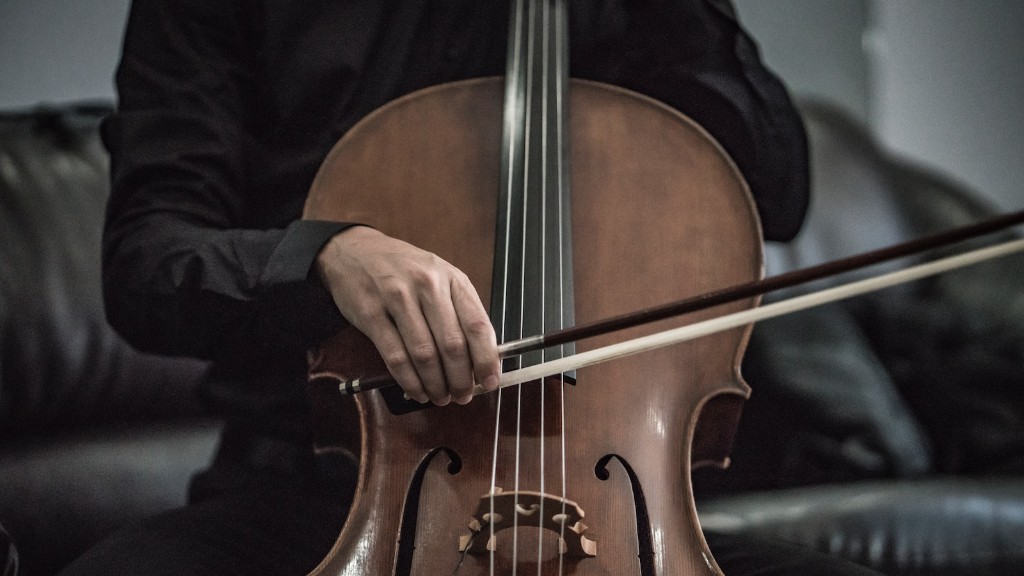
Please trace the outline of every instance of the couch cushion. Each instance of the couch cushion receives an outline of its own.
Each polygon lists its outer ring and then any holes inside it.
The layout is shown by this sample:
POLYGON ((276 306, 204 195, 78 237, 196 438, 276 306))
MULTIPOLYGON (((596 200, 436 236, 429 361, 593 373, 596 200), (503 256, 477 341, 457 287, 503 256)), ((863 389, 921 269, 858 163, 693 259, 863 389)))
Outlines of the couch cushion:
POLYGON ((190 479, 195 470, 209 461, 217 440, 219 425, 214 421, 188 422, 137 423, 24 439, 15 444, 7 443, 0 452, 0 476, 3 486, 0 496, 0 517, 17 544, 25 575, 53 574, 101 538, 126 523, 185 504, 190 479))

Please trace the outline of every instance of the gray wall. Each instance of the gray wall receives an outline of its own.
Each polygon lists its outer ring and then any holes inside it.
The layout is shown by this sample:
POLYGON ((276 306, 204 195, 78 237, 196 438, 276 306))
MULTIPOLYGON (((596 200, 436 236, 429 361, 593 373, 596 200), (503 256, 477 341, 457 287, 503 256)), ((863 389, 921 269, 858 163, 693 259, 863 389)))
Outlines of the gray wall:
POLYGON ((799 97, 828 98, 868 124, 881 143, 894 152, 924 164, 977 190, 1003 209, 1024 209, 1024 1, 1006 0, 734 0, 744 22, 761 43, 763 55, 799 97))
POLYGON ((893 149, 921 160, 972 185, 1006 209, 1024 209, 1024 28, 1024 3, 1017 0, 876 0, 874 10, 874 22, 868 45, 873 72, 870 122, 877 135, 893 149))
MULTIPOLYGON (((1023 168, 1024 94, 1024 2, 1010 0, 734 0, 742 18, 761 43, 764 56, 798 96, 827 99, 837 103, 868 124, 884 144, 972 186, 1003 207, 1024 207, 1023 168)), ((40 103, 96 98, 113 99, 112 80, 129 0, 0 0, 0 109, 27 107, 40 103)))
POLYGON ((784 79, 792 92, 800 97, 821 99, 836 103, 861 120, 867 118, 870 98, 868 61, 862 46, 862 39, 869 24, 869 0, 734 0, 742 21, 760 45, 763 57, 776 73, 784 79))
POLYGON ((85 99, 113 99, 112 81, 129 0, 0 0, 0 109, 23 108, 43 102, 62 102, 85 99))

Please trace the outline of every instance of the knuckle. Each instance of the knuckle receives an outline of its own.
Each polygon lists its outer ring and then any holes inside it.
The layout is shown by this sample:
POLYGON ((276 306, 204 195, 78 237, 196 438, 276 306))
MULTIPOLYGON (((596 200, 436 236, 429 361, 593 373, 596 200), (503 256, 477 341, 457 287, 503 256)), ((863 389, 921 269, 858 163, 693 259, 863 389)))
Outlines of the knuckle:
POLYGON ((452 283, 458 286, 467 288, 472 290, 472 283, 467 275, 461 269, 453 269, 452 278, 452 283))
POLYGON ((462 335, 456 334, 448 337, 443 340, 441 345, 442 353, 447 356, 455 356, 464 354, 467 348, 467 341, 462 335))
POLYGON ((381 282, 379 289, 382 296, 385 300, 390 302, 403 301, 406 299, 409 292, 407 288, 403 283, 396 281, 381 282))
POLYGON ((451 284, 455 287, 452 289, 464 290, 468 292, 475 292, 472 282, 467 274, 460 269, 453 267, 451 275, 451 284))
POLYGON ((382 358, 389 369, 401 371, 410 366, 410 357, 402 350, 393 350, 382 352, 382 358))
POLYGON ((419 345, 414 346, 409 350, 409 354, 411 357, 414 364, 422 366, 434 364, 437 354, 434 345, 424 343, 419 345))
POLYGON ((422 291, 438 292, 442 286, 444 276, 436 266, 431 266, 417 269, 412 276, 413 281, 417 288, 422 291))
POLYGON ((465 321, 465 325, 464 328, 467 334, 479 338, 486 337, 493 333, 493 328, 490 322, 487 318, 475 317, 465 321))

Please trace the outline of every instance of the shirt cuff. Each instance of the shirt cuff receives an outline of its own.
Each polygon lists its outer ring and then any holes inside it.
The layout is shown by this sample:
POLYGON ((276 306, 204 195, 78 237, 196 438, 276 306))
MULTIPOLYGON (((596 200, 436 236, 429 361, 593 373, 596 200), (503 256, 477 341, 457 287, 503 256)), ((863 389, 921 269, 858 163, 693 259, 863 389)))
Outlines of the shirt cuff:
POLYGON ((268 313, 286 338, 299 338, 304 345, 311 346, 341 330, 346 324, 328 291, 314 271, 315 258, 324 245, 336 234, 356 224, 352 223, 309 220, 297 220, 287 227, 282 238, 268 260, 261 281, 269 308, 268 313))

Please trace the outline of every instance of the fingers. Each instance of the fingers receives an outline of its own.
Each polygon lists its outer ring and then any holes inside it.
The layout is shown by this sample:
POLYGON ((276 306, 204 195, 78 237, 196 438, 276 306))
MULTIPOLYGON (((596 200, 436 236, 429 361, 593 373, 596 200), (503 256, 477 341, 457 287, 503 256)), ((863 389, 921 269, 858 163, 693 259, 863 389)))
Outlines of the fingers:
POLYGON ((342 314, 373 341, 392 375, 410 397, 418 401, 443 405, 452 401, 466 403, 471 399, 474 382, 489 390, 496 389, 500 367, 494 333, 485 310, 469 279, 460 271, 439 257, 367 228, 347 230, 331 240, 317 259, 321 274, 342 314))
MULTIPOLYGON (((426 293, 422 302, 422 310, 430 328, 433 344, 437 347, 433 351, 440 360, 441 382, 437 383, 459 403, 464 404, 472 399, 473 375, 471 361, 468 349, 467 335, 463 333, 457 312, 451 298, 450 285, 446 281, 443 285, 435 286, 436 290, 426 293)), ((429 388, 434 382, 423 382, 429 388)))
POLYGON ((461 329, 466 336, 473 374, 474 381, 487 391, 493 391, 498 388, 500 375, 500 360, 493 326, 475 290, 466 278, 464 282, 453 283, 451 292, 453 304, 458 313, 461 329))
POLYGON ((472 398, 474 384, 478 384, 490 391, 497 388, 500 367, 494 330, 476 291, 466 276, 453 267, 447 283, 437 286, 436 300, 423 301, 423 307, 440 355, 449 393, 460 404, 468 403, 472 398))
POLYGON ((418 392, 420 386, 427 397, 436 404, 446 404, 452 399, 461 404, 468 403, 472 398, 474 384, 478 383, 490 390, 495 390, 500 367, 493 328, 475 290, 466 276, 446 262, 436 268, 419 276, 414 290, 394 299, 403 305, 390 311, 407 350, 409 359, 418 377, 418 382, 410 380, 406 392, 418 392))
POLYGON ((410 398, 421 403, 432 401, 439 405, 443 405, 448 402, 444 395, 438 395, 434 398, 428 395, 421 379, 410 357, 400 332, 390 318, 385 318, 378 322, 372 323, 366 328, 360 328, 371 340, 378 350, 390 374, 410 398))
POLYGON ((389 312, 402 341, 404 357, 397 353, 391 358, 384 358, 393 375, 409 396, 421 402, 427 399, 438 405, 446 405, 453 397, 447 372, 452 372, 452 378, 456 379, 455 368, 459 363, 455 358, 443 359, 437 343, 447 337, 443 328, 442 313, 434 309, 438 302, 444 302, 444 295, 438 295, 436 287, 426 289, 418 287, 407 292, 404 286, 398 288, 389 300, 389 312), (394 370, 397 361, 400 370, 409 369, 414 373, 406 379, 394 370), (420 305, 424 300, 427 306, 420 305))

